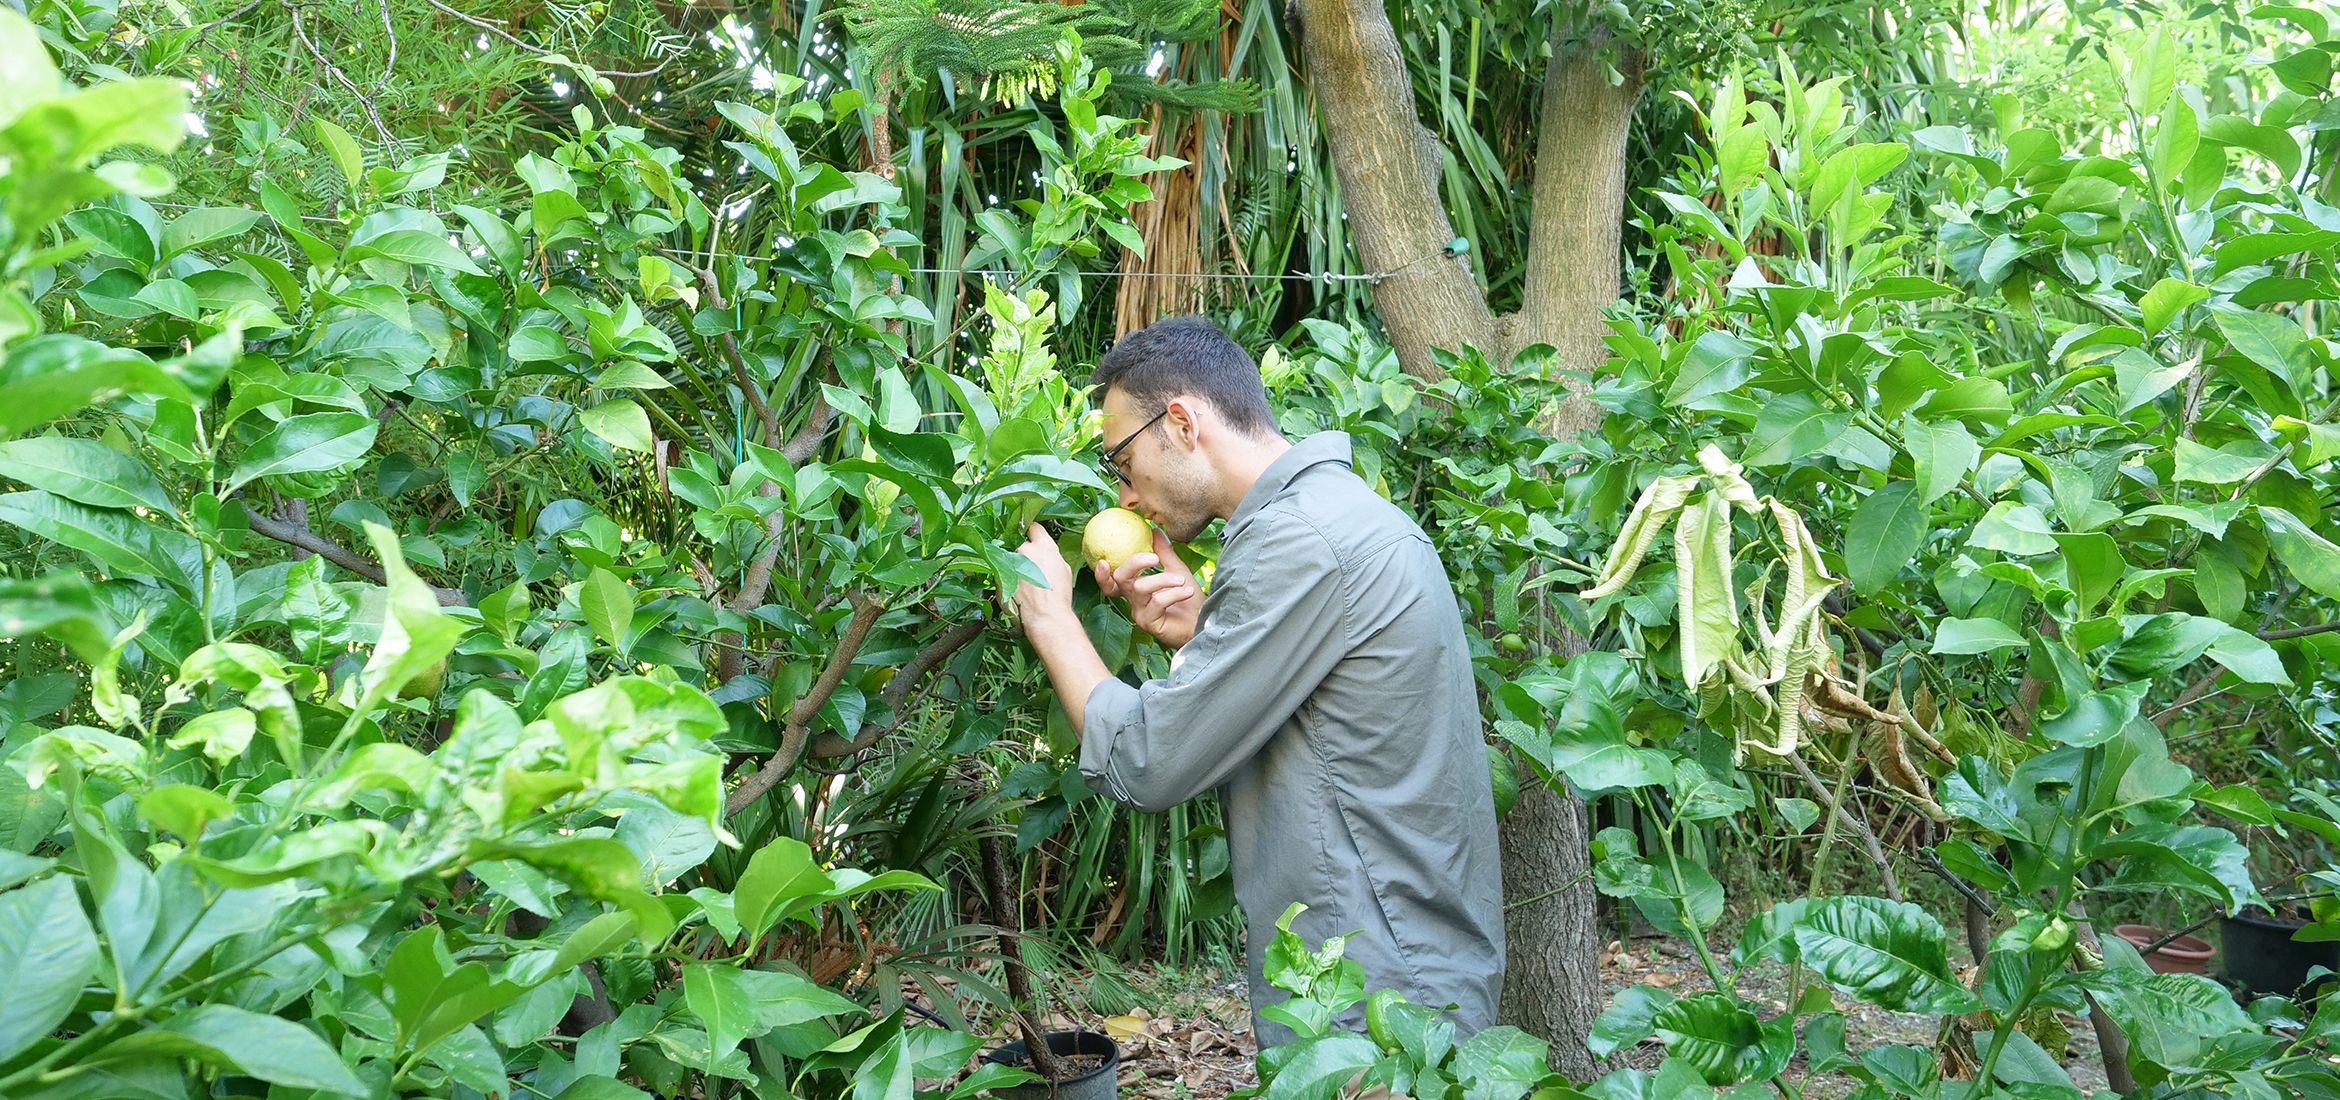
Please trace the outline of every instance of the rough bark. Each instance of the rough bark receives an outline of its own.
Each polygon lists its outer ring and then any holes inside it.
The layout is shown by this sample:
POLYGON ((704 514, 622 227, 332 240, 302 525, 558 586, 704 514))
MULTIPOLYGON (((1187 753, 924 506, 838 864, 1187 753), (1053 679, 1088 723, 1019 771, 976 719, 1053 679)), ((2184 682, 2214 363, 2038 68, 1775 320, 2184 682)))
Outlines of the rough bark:
MULTIPOLYGON (((1351 230, 1366 270, 1397 272, 1374 287, 1376 310, 1405 370, 1422 378, 1440 375, 1430 349, 1472 346, 1506 361, 1535 343, 1555 348, 1554 369, 1589 374, 1605 360, 1603 312, 1619 295, 1626 136, 1641 89, 1639 59, 1630 51, 1608 50, 1625 80, 1612 85, 1600 57, 1602 42, 1564 42, 1557 29, 1540 108, 1527 281, 1521 312, 1495 318, 1465 261, 1437 256, 1454 234, 1438 194, 1436 144, 1420 124, 1405 61, 1381 0, 1294 0, 1308 76, 1323 117, 1351 230)), ((1565 792, 1528 783, 1501 828, 1509 946, 1503 1019, 1550 1042, 1554 1067, 1582 1080, 1597 1068, 1584 1042, 1604 1000, 1598 973, 1597 897, 1589 881, 1589 835, 1584 804, 1565 792)), ((1566 404, 1550 427, 1563 438, 1598 427, 1600 409, 1581 397, 1566 404)))
POLYGON ((1585 806, 1578 798, 1531 781, 1521 785, 1519 798, 1501 824, 1500 835, 1505 894, 1508 946, 1501 1020, 1550 1042, 1552 1067, 1578 1081, 1592 1078, 1597 1064, 1586 1044, 1592 1021, 1605 1003, 1598 973, 1600 938, 1595 891, 1584 877, 1589 867, 1589 833, 1585 806))
POLYGON ((1431 348, 1494 347, 1498 330, 1483 294, 1465 261, 1438 255, 1455 236, 1437 192, 1435 169, 1425 171, 1423 150, 1436 146, 1419 122, 1406 62, 1381 0, 1299 0, 1302 49, 1312 93, 1321 109, 1352 236, 1366 271, 1397 272, 1374 286, 1375 305, 1403 368, 1420 377, 1437 378, 1431 348))

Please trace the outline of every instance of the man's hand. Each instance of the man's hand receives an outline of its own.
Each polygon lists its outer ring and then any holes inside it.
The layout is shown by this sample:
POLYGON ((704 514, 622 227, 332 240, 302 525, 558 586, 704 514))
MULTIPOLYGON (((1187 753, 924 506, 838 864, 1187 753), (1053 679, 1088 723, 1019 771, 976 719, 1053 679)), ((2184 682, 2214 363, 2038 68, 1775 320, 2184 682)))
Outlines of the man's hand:
POLYGON ((1074 580, 1071 568, 1055 541, 1041 525, 1034 523, 1029 528, 1027 542, 1019 547, 1019 552, 1033 563, 1049 584, 1044 589, 1026 580, 1019 582, 1014 598, 1017 612, 1029 634, 1037 622, 1043 625, 1074 616, 1072 591, 1074 580))
POLYGON ((1167 647, 1182 648, 1194 636, 1201 602, 1199 585, 1192 571, 1178 556, 1165 532, 1153 529, 1155 552, 1135 554, 1116 569, 1109 569, 1100 561, 1093 570, 1103 593, 1128 599, 1133 622, 1167 647), (1149 574, 1145 571, 1159 567, 1159 571, 1149 574))

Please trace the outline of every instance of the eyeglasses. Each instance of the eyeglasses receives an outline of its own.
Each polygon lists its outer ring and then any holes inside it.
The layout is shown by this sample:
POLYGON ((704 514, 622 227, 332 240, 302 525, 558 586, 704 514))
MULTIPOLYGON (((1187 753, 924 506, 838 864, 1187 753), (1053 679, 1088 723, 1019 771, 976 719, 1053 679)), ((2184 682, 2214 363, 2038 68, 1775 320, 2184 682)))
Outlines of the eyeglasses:
POLYGON ((1101 464, 1104 471, 1112 478, 1125 486, 1131 486, 1131 481, 1117 460, 1119 454, 1133 441, 1165 417, 1168 411, 1166 407, 1137 430, 1124 437, 1122 441, 1103 453, 1101 464))

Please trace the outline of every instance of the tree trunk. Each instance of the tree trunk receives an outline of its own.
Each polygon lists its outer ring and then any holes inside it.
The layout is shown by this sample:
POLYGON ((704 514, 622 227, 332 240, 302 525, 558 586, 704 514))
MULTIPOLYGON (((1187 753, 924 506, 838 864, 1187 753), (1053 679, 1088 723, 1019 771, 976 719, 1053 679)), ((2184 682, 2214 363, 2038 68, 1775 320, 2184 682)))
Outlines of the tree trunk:
POLYGON ((1461 258, 1440 255, 1454 235, 1438 193, 1439 148, 1434 137, 1418 122, 1409 71, 1381 0, 1295 0, 1301 23, 1298 32, 1311 90, 1323 116, 1350 231, 1367 272, 1395 272, 1373 287, 1376 310, 1404 370, 1418 377, 1435 379, 1442 376, 1430 349, 1472 346, 1497 354, 1495 320, 1470 269, 1461 258))
MULTIPOLYGON (((1351 230, 1367 271, 1396 272, 1373 287, 1377 312, 1405 371, 1422 378, 1441 376, 1430 349, 1473 346, 1506 362, 1527 346, 1546 343, 1555 349, 1554 369, 1590 373, 1605 360, 1603 312, 1619 295, 1626 136, 1641 87, 1639 59, 1629 51, 1610 50, 1624 81, 1612 85, 1594 42, 1562 42, 1555 20, 1554 49, 1541 102, 1525 295, 1521 312, 1496 319, 1466 262, 1439 255, 1453 234, 1438 191, 1439 152, 1434 137, 1420 124, 1405 61, 1381 0, 1294 0, 1310 85, 1323 117, 1351 230)), ((1605 1000, 1598 972, 1597 896, 1589 880, 1589 835, 1585 806, 1568 792, 1529 783, 1501 827, 1509 946, 1502 1019, 1550 1042, 1553 1067, 1581 1081, 1597 1069, 1585 1040, 1605 1000)), ((1581 396, 1566 403, 1549 427, 1563 439, 1598 427, 1601 410, 1581 396)), ((1584 640, 1570 638, 1571 655, 1584 649, 1584 640)))
MULTIPOLYGON (((1627 52, 1616 63, 1625 81, 1611 85, 1594 43, 1570 45, 1555 41, 1541 105, 1530 240, 1530 270, 1521 311, 1505 318, 1503 354, 1507 359, 1530 345, 1547 344, 1555 349, 1554 369, 1589 375, 1606 360, 1604 312, 1618 297, 1621 274, 1621 230, 1625 196, 1625 145, 1640 86, 1639 59, 1627 52)), ((1510 951, 1502 1012, 1509 1022, 1552 1043, 1553 1067, 1582 1081, 1598 1068, 1584 1041, 1605 1001, 1598 971, 1600 948, 1596 892, 1589 880, 1589 832, 1585 805, 1567 792, 1528 785, 1500 829, 1507 900, 1537 899, 1506 912, 1510 951)), ((1564 440, 1598 428, 1602 410, 1582 394, 1585 385, 1571 376, 1568 383, 1581 394, 1562 405, 1549 428, 1564 440)), ((1569 637, 1569 656, 1584 650, 1584 639, 1569 637)))

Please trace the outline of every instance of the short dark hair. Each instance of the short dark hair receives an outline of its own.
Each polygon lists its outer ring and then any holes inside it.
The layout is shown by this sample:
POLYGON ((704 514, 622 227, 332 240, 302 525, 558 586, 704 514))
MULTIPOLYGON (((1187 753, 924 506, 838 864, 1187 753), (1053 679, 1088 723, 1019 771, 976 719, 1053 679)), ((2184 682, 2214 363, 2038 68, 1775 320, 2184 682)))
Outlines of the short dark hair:
POLYGON ((1162 320, 1119 339, 1102 358, 1092 374, 1092 400, 1101 403, 1108 390, 1119 388, 1148 416, 1182 393, 1198 394, 1234 427, 1256 437, 1279 433, 1256 362, 1244 349, 1207 318, 1189 315, 1162 320))

